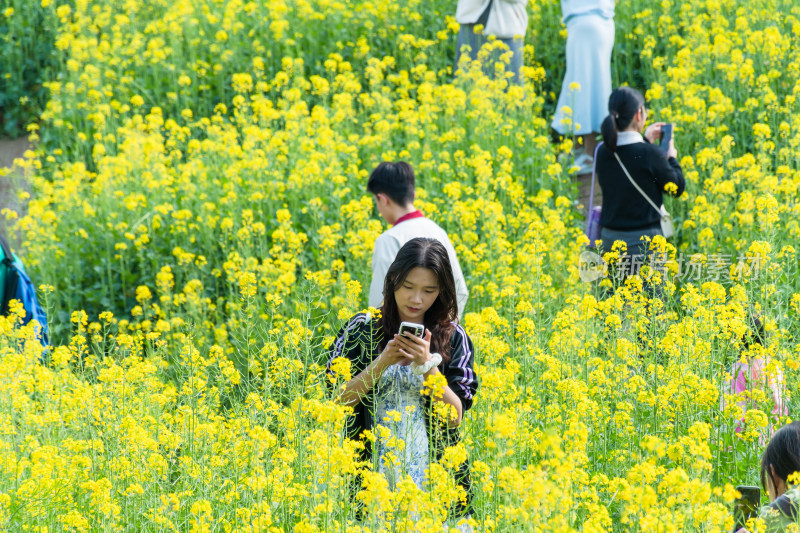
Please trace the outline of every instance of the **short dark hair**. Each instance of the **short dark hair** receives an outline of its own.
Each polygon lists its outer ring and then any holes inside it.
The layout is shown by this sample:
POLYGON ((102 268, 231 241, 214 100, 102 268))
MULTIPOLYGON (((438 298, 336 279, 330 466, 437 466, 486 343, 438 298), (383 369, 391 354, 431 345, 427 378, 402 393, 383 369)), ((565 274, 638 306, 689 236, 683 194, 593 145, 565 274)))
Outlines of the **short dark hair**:
POLYGON ((405 206, 413 203, 415 196, 415 177, 413 169, 407 162, 401 161, 396 162, 382 162, 374 169, 370 175, 367 186, 367 190, 374 195, 381 193, 387 195, 392 201, 400 206, 405 206))
POLYGON ((771 474, 769 470, 773 467, 777 476, 785 482, 790 475, 796 472, 800 472, 800 421, 794 421, 780 428, 772 437, 763 454, 761 464, 761 483, 766 491, 766 477, 771 474))

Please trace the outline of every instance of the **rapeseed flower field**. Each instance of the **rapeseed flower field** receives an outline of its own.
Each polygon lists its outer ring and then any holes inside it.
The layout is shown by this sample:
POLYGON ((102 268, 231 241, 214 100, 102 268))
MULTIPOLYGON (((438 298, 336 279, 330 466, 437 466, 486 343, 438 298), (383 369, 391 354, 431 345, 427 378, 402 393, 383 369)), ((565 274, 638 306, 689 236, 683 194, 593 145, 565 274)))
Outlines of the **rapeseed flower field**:
MULTIPOLYGON (((736 484, 758 485, 758 459, 771 430, 795 416, 800 378, 800 284, 795 244, 800 233, 800 47, 800 9, 793 0, 620 1, 616 13, 615 82, 643 87, 654 119, 673 122, 688 193, 667 205, 678 221, 678 236, 654 242, 670 260, 653 276, 662 297, 654 303, 635 277, 607 297, 601 285, 581 282, 578 258, 586 243, 567 157, 572 141, 552 142, 548 128, 564 68, 564 30, 557 0, 530 3, 523 86, 484 77, 478 64, 453 77, 454 2, 334 0, 9 0, 0 15, 5 65, 14 65, 34 19, 52 35, 53 67, 41 116, 27 127, 37 147, 18 162, 32 190, 22 211, 1 210, 2 225, 21 240, 20 251, 50 316, 54 345, 44 356, 17 314, 0 320, 0 529, 8 531, 443 531, 448 505, 462 496, 452 474, 468 455, 476 494, 471 522, 476 531, 730 531, 736 484), (373 242, 385 228, 366 189, 367 174, 380 160, 410 160, 418 174, 418 207, 450 233, 471 291, 463 325, 474 342, 481 389, 464 421, 464 440, 431 468, 426 491, 409 482, 392 490, 380 475, 366 471, 341 431, 348 411, 333 400, 333 390, 350 372, 344 364, 326 374, 327 348, 344 320, 365 307, 373 242), (730 396, 730 366, 743 358, 765 359, 769 380, 783 379, 788 416, 773 413, 770 386, 756 382, 744 397, 730 396), (764 346, 743 344, 755 314, 768 332, 764 346), (365 520, 357 520, 352 478, 363 473, 365 520)), ((14 66, 3 75, 12 82, 24 74, 14 66)))

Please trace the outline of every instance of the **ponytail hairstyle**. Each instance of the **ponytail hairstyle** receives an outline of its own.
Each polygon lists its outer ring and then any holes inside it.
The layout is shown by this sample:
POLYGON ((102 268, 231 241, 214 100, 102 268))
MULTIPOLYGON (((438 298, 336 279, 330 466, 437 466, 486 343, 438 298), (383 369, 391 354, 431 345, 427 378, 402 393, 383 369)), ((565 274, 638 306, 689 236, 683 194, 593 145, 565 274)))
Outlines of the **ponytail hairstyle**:
POLYGON ((629 126, 639 109, 644 106, 645 102, 644 98, 640 92, 630 87, 619 87, 610 94, 608 106, 609 114, 604 120, 601 126, 601 131, 605 147, 612 152, 616 152, 618 132, 624 130, 629 126))

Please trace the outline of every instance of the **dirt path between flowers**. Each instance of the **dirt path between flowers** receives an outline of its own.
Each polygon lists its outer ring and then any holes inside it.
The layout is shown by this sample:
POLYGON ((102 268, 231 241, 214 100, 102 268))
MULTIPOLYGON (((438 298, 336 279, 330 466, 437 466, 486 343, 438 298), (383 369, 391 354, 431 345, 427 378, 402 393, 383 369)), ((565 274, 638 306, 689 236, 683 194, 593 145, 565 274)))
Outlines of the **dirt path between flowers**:
MULTIPOLYGON (((27 184, 23 182, 23 177, 19 168, 13 164, 15 159, 23 158, 25 152, 33 147, 26 136, 15 139, 0 139, 0 169, 10 169, 11 173, 0 177, 0 209, 7 207, 19 206, 16 193, 20 187, 27 189, 27 184)), ((5 172, 0 172, 0 174, 5 174, 5 172)))
MULTIPOLYGON (((4 169, 0 174, 0 211, 6 207, 20 213, 24 210, 24 205, 20 202, 19 195, 20 190, 30 190, 20 169, 14 165, 14 160, 22 157, 26 150, 31 149, 30 143, 27 137, 15 139, 0 139, 0 169, 4 169), (9 173, 5 172, 10 169, 9 173)), ((0 230, 5 230, 5 218, 0 214, 0 230)), ((7 231, 2 232, 7 235, 7 231)), ((13 240, 13 236, 8 236, 13 240)))
MULTIPOLYGON (((592 174, 581 174, 574 177, 573 180, 578 184, 578 198, 579 204, 583 206, 582 212, 586 217, 591 208, 589 205, 591 189, 592 174)), ((595 177, 594 197, 593 200, 593 206, 602 206, 602 193, 595 177)))

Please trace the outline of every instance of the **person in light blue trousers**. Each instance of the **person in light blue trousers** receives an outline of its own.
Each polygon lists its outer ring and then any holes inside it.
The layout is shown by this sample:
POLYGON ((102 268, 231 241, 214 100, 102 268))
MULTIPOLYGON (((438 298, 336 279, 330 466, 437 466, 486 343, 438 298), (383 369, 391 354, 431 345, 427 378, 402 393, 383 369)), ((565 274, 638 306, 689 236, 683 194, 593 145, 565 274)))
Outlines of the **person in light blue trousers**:
POLYGON ((607 104, 611 91, 611 73, 610 64, 615 35, 614 16, 615 5, 614 0, 562 0, 562 18, 567 28, 566 59, 566 70, 552 126, 560 135, 575 135, 576 166, 580 167, 579 174, 591 172, 593 155, 601 125, 608 112, 607 104))

